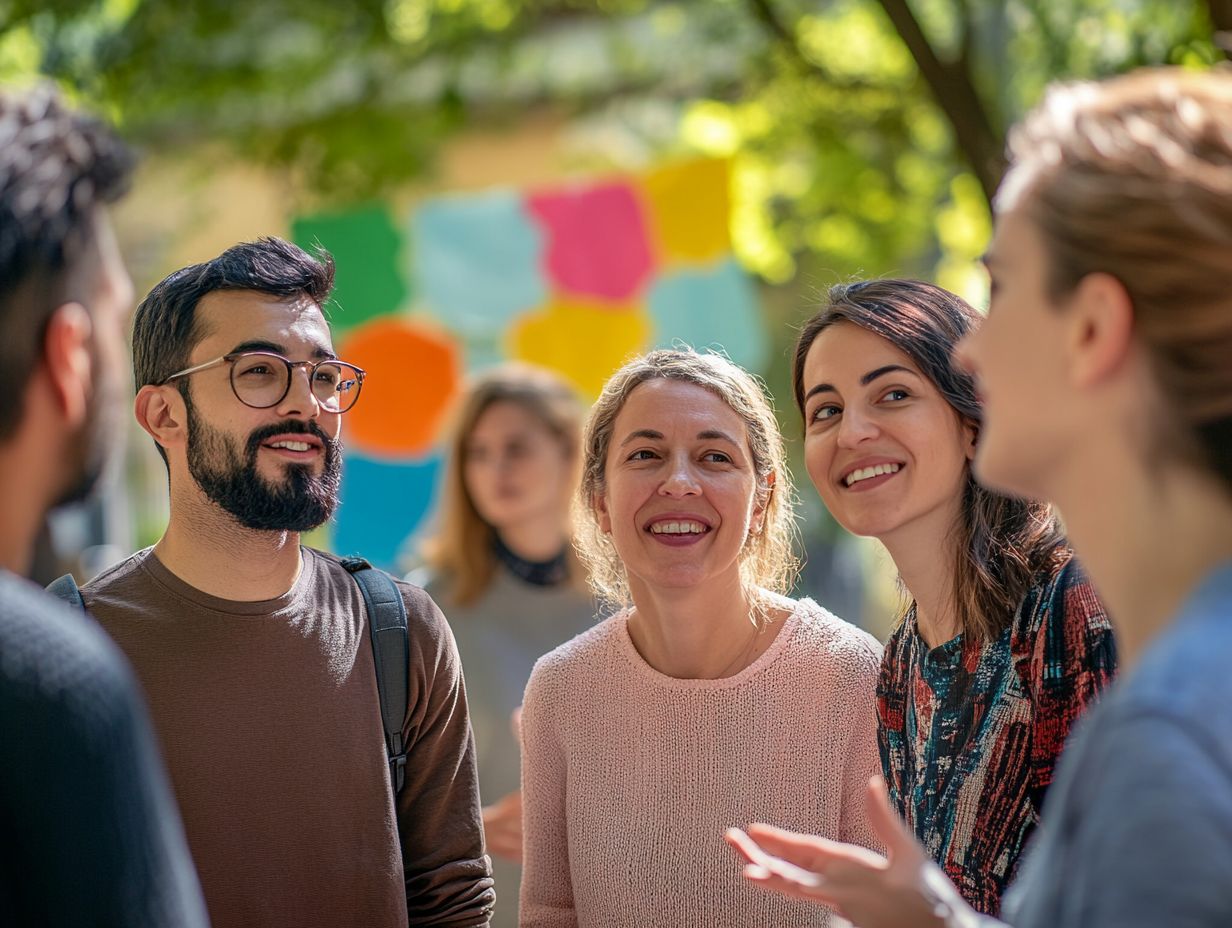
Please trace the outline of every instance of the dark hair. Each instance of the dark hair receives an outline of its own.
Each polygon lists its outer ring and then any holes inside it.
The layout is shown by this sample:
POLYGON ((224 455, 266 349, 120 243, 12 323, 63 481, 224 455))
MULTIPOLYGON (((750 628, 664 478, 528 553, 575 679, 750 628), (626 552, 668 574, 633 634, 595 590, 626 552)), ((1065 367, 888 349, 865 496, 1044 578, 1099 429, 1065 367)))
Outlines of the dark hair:
MULTIPOLYGON (((958 296, 932 284, 916 280, 884 279, 837 285, 829 291, 827 305, 804 325, 796 342, 792 375, 794 397, 802 415, 804 411, 803 369, 809 349, 820 333, 838 322, 847 321, 880 336, 908 355, 961 418, 979 430, 982 412, 972 378, 953 364, 952 350, 980 319, 979 314, 958 296)), ((1049 504, 1001 495, 979 486, 968 468, 962 504, 962 522, 954 527, 955 569, 952 596, 963 634, 977 640, 990 640, 1010 624, 1035 575, 1054 560, 1064 536, 1049 504)))
POLYGON ((170 375, 186 367, 192 350, 203 335, 197 324, 196 309, 200 300, 209 293, 219 291, 249 290, 285 298, 306 295, 319 305, 324 305, 332 292, 335 269, 332 257, 323 249, 318 249, 315 258, 294 244, 275 237, 263 237, 254 242, 237 244, 210 261, 177 270, 158 283, 136 309, 133 326, 133 356, 135 383, 138 390, 144 385, 161 383, 170 375))
MULTIPOLYGON (((89 289, 99 266, 94 245, 94 226, 97 207, 117 200, 125 191, 135 161, 131 152, 99 119, 69 110, 51 88, 42 87, 23 94, 0 92, 0 366, 10 384, 24 385, 42 352, 39 347, 54 309, 69 301, 79 302, 89 310, 89 289)), ((9 438, 18 427, 23 406, 19 396, 0 406, 0 440, 9 438)))

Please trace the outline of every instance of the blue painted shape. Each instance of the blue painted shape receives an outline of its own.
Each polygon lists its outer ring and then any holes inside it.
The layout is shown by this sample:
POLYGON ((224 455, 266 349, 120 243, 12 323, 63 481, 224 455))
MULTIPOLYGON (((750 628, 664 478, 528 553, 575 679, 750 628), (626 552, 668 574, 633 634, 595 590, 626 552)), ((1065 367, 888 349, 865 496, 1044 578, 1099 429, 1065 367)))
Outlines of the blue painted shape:
POLYGON ((450 329, 462 335, 483 335, 503 331, 514 318, 546 302, 548 291, 541 270, 544 234, 525 211, 523 199, 514 191, 496 191, 482 194, 439 198, 427 202, 412 215, 411 226, 413 272, 422 305, 450 329))
POLYGON ((769 339, 762 320, 756 290, 748 275, 732 260, 728 259, 710 268, 682 270, 661 275, 649 292, 647 302, 654 329, 655 347, 670 347, 682 341, 696 348, 721 348, 735 362, 753 372, 763 372, 769 358, 769 339))
POLYGON ((331 549, 341 555, 361 555, 375 565, 400 575, 406 567, 399 561, 407 552, 407 538, 426 526, 426 520, 435 502, 442 461, 439 454, 416 460, 376 460, 349 450, 344 456, 341 490, 341 502, 335 519, 331 549))

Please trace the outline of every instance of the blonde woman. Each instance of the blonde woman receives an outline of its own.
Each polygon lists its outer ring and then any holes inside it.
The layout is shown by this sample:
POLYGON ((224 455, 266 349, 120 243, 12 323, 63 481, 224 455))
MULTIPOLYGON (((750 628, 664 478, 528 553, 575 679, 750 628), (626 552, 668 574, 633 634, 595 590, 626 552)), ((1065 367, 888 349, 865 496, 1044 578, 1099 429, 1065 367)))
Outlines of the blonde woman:
MULTIPOLYGON (((988 320, 958 348, 985 398, 985 424, 977 444, 976 473, 987 485, 1057 503, 1077 551, 1105 600, 1118 637, 1123 673, 1066 743, 1034 842, 1005 898, 1004 918, 1019 928, 1224 928, 1232 923, 1232 633, 1232 110, 1232 74, 1165 70, 1055 88, 1011 135, 1011 169, 998 195, 996 231, 987 257, 993 293, 988 320)), ((777 890, 835 906, 860 927, 998 925, 971 912, 889 809, 882 787, 870 789, 870 811, 889 846, 889 858, 815 838, 760 828, 752 831, 748 877, 777 890), (775 856, 803 869, 782 870, 775 856)))
POLYGON ((765 393, 749 374, 719 355, 658 350, 627 364, 610 379, 591 414, 585 434, 580 548, 597 592, 621 611, 538 662, 528 685, 523 716, 526 868, 522 892, 522 925, 537 928, 564 926, 779 926, 829 923, 806 904, 759 893, 744 884, 720 838, 724 826, 751 816, 808 828, 838 840, 874 845, 861 800, 868 777, 877 769, 874 698, 880 648, 873 639, 810 601, 782 596, 793 573, 791 489, 776 421, 765 393))
POLYGON ((516 926, 522 838, 519 748, 512 720, 535 659, 594 624, 595 606, 571 543, 570 507, 577 485, 583 408, 573 389, 553 372, 527 365, 507 364, 485 372, 469 384, 458 407, 452 427, 439 530, 426 546, 427 570, 415 574, 446 612, 454 631, 465 674, 470 715, 475 736, 487 850, 492 858, 497 897, 493 928, 516 926))

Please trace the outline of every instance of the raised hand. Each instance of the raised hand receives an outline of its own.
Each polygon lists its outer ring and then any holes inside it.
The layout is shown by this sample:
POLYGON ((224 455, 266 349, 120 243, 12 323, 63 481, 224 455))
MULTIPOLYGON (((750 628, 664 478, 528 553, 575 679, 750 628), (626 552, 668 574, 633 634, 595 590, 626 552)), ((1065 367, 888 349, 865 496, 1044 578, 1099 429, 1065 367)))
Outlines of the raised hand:
POLYGON ((732 828, 725 838, 746 862, 744 877, 767 889, 828 906, 860 928, 967 928, 981 923, 980 918, 963 900, 955 887, 929 858, 889 804, 884 782, 878 777, 871 779, 866 797, 869 821, 889 852, 886 858, 866 848, 788 831, 761 824, 751 825, 747 833, 732 828))

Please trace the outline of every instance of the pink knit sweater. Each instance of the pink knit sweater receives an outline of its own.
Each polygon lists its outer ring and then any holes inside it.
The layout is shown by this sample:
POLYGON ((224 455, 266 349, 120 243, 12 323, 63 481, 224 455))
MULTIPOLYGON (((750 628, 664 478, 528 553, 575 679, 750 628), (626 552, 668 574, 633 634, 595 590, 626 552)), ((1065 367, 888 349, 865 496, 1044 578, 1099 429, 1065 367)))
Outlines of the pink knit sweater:
POLYGON ((875 689, 881 648, 873 638, 806 599, 785 605, 792 610, 769 649, 743 672, 718 680, 669 678, 642 660, 629 637, 626 613, 617 614, 540 659, 527 686, 523 713, 525 862, 521 901, 522 928, 657 928, 790 928, 831 924, 827 910, 763 891, 743 881, 741 863, 723 841, 724 829, 759 821, 880 849, 863 814, 866 781, 879 767, 875 735, 875 689))

